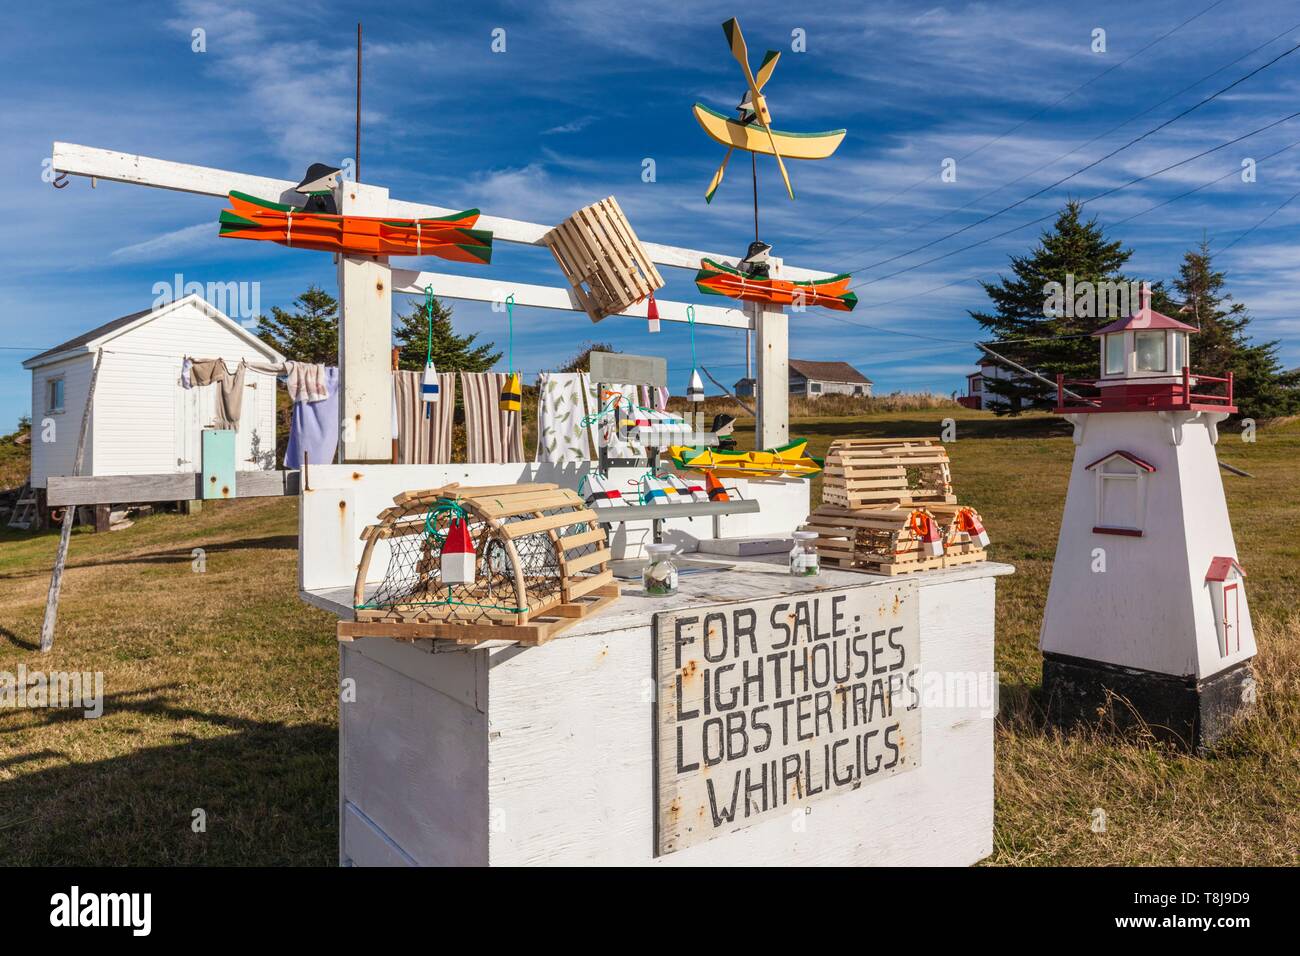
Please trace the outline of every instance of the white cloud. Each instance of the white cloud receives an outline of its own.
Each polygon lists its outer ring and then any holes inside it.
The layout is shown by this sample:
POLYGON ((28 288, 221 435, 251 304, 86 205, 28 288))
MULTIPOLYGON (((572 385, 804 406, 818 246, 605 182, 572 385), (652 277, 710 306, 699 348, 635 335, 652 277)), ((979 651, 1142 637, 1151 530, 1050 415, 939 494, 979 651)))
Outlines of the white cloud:
POLYGON ((150 261, 162 255, 173 255, 180 252, 187 252, 206 245, 218 235, 217 230, 212 222, 205 222, 181 228, 147 240, 118 248, 110 252, 110 257, 122 261, 150 261))

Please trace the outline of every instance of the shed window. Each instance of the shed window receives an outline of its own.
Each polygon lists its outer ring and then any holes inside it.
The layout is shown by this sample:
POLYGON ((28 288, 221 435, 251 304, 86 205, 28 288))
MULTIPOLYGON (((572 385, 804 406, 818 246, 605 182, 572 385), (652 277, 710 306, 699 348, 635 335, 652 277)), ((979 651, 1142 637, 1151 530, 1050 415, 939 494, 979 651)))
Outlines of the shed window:
POLYGON ((1106 356, 1105 361, 1105 373, 1109 375, 1122 374, 1125 370, 1125 360, 1124 333, 1105 335, 1106 356))
POLYGON ((808 385, 808 389, 810 393, 821 393, 821 384, 816 382, 810 382, 808 385))
POLYGON ((1141 331, 1135 333, 1136 368, 1141 371, 1155 371, 1160 372, 1167 371, 1168 367, 1166 359, 1166 335, 1164 331, 1141 331))
POLYGON ((47 380, 46 397, 46 412, 62 412, 64 408, 64 377, 59 377, 47 380))

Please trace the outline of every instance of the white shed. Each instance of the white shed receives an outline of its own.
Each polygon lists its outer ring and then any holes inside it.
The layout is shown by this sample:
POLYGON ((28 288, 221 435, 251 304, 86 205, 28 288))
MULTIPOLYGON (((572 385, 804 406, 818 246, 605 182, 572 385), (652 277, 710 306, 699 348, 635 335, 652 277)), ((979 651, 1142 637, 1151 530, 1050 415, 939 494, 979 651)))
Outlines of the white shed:
MULTIPOLYGON (((181 387, 183 357, 222 358, 233 371, 239 362, 282 363, 284 356, 196 294, 171 303, 115 319, 22 362, 32 373, 32 487, 45 488, 49 476, 71 475, 96 350, 103 349, 81 475, 133 475, 201 471, 201 430, 214 422, 216 385, 188 389, 181 387)), ((275 375, 247 370, 236 447, 237 467, 242 470, 275 468, 276 430, 275 375)))

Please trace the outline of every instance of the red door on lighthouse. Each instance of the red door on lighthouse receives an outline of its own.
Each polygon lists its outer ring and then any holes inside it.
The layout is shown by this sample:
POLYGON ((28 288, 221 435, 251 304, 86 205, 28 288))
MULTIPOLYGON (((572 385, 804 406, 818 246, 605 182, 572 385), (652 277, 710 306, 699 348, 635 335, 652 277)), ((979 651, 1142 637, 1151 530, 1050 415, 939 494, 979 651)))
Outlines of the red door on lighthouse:
POLYGON ((1222 593, 1222 599, 1223 605, 1221 609, 1223 625, 1223 643, 1221 647, 1223 657, 1240 650, 1239 613, 1239 582, 1235 581, 1224 585, 1222 593))

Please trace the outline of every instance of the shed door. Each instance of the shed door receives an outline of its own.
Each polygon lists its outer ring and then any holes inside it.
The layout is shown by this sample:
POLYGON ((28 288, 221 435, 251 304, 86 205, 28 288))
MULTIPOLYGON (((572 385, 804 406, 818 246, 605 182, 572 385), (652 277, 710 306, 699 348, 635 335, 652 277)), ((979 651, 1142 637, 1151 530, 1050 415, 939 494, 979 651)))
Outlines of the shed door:
POLYGON ((197 472, 201 470, 201 430, 212 424, 215 412, 215 387, 207 386, 186 389, 178 385, 176 389, 176 412, 174 437, 176 456, 175 470, 181 472, 197 472))
POLYGON ((1224 585, 1222 593, 1223 597, 1222 617, 1223 625, 1223 656, 1227 656, 1240 650, 1239 615, 1239 582, 1232 582, 1224 585))

